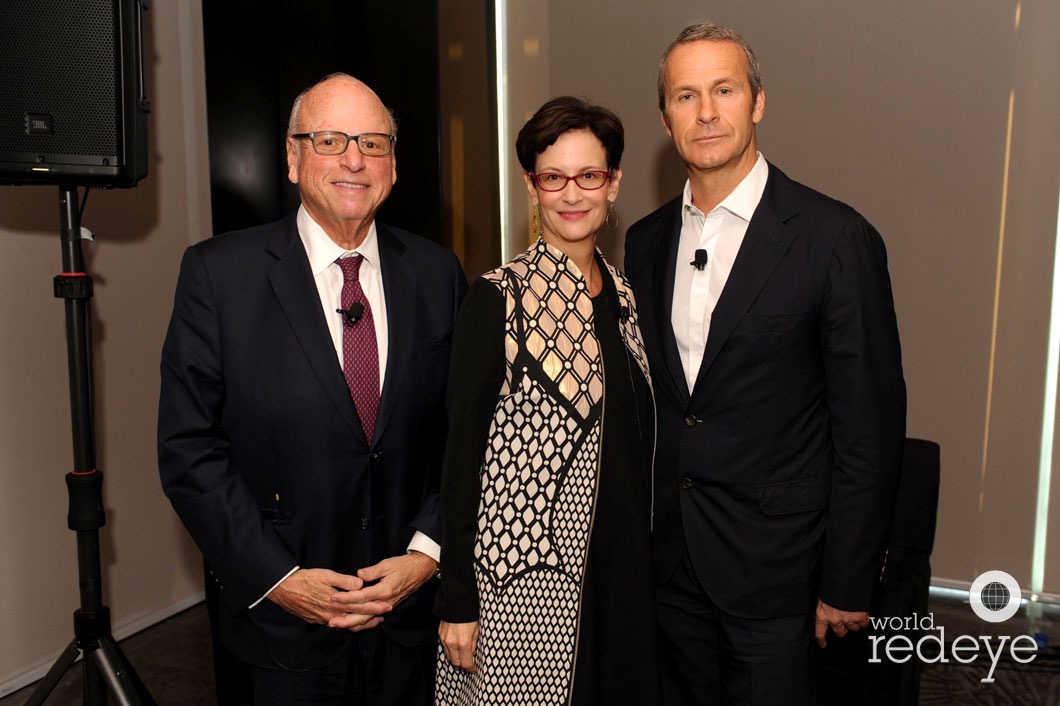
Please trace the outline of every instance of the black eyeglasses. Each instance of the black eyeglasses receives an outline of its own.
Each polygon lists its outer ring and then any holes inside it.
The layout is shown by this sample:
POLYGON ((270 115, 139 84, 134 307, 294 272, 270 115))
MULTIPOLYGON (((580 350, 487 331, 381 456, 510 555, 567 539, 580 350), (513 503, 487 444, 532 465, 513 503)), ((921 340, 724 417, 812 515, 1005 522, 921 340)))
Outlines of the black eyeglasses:
POLYGON ((289 136, 298 139, 307 139, 311 141, 314 150, 317 154, 332 156, 344 154, 348 148, 350 142, 356 142, 359 150, 365 156, 381 157, 389 155, 392 150, 392 146, 396 139, 394 135, 379 133, 364 133, 357 135, 350 135, 337 131, 320 131, 316 132, 293 134, 289 136))
POLYGON ((562 191, 572 179, 578 187, 584 190, 596 190, 604 186, 611 177, 611 173, 606 171, 590 170, 573 176, 569 176, 556 172, 544 172, 531 175, 533 180, 540 189, 550 192, 562 191))

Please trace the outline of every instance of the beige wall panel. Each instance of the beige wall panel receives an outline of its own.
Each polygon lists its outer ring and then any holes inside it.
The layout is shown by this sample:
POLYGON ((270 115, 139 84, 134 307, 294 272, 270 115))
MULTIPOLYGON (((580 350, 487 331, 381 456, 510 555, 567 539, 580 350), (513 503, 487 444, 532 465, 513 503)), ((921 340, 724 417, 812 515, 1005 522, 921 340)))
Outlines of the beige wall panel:
POLYGON ((515 143, 520 129, 539 107, 553 95, 549 82, 550 59, 553 44, 550 35, 550 3, 534 0, 521 2, 509 0, 507 4, 508 32, 506 38, 507 73, 505 82, 508 106, 507 141, 502 147, 508 159, 508 168, 501 176, 501 183, 507 188, 509 209, 507 222, 503 222, 505 243, 504 257, 505 261, 526 250, 531 239, 529 231, 529 201, 522 170, 515 153, 515 143))
MULTIPOLYGON (((201 559, 160 491, 155 452, 159 352, 168 318, 182 249, 210 232, 201 17, 197 3, 153 3, 145 16, 147 35, 145 72, 151 101, 149 177, 135 189, 91 192, 83 224, 97 234, 96 244, 85 243, 86 266, 95 281, 94 314, 97 465, 105 472, 104 497, 108 523, 101 531, 103 581, 116 637, 145 626, 201 597, 201 559)), ((0 696, 42 672, 73 637, 72 612, 79 606, 75 534, 66 528, 67 498, 63 476, 73 466, 63 304, 51 295, 51 279, 60 269, 58 190, 54 187, 0 187, 0 326, 4 332, 0 350, 0 478, 0 567, 0 696)))
MULTIPOLYGON (((1026 590, 1030 588, 1033 537, 1035 532, 1045 388, 1044 384, 1056 239, 1056 212, 1060 181, 1060 138, 1055 129, 1060 120, 1060 98, 1054 73, 1060 57, 1055 37, 1060 25, 1060 13, 1055 3, 1025 2, 1021 7, 1018 29, 1012 21, 1007 32, 1001 35, 1012 59, 1008 63, 1012 113, 1002 219, 1004 243, 998 312, 997 341, 985 476, 980 484, 984 509, 966 540, 977 548, 975 565, 969 579, 985 569, 1000 568, 1010 572, 1026 590)), ((1045 591, 1060 594, 1060 581, 1045 585, 1045 591)))

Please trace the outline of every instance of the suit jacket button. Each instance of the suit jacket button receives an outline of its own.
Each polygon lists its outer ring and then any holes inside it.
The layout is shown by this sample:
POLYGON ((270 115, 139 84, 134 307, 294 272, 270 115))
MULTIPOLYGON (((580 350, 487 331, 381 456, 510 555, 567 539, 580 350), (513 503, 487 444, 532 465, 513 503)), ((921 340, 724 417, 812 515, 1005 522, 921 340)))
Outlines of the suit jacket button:
POLYGON ((695 426, 700 420, 692 415, 688 415, 684 420, 686 426, 691 427, 695 426))
POLYGON ((366 530, 370 528, 371 524, 370 518, 366 517, 360 517, 360 526, 362 530, 366 530))
POLYGON ((691 489, 695 487, 695 482, 691 479, 687 477, 683 477, 681 480, 681 487, 687 490, 691 489))

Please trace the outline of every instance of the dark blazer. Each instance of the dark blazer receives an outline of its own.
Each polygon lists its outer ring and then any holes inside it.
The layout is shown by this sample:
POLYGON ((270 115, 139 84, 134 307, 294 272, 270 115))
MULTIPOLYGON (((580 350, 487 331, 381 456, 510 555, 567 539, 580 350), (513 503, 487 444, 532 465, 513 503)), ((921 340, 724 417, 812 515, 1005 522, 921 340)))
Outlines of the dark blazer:
MULTIPOLYGON (((293 567, 330 569, 346 574, 403 552, 416 529, 441 542, 437 503, 446 428, 444 401, 452 326, 467 283, 454 253, 407 232, 376 224, 389 330, 389 352, 374 439, 366 440, 331 339, 294 215, 278 222, 213 238, 188 248, 180 269, 173 314, 162 354, 159 423, 159 466, 164 489, 222 586, 221 629, 223 640, 240 658, 254 664, 302 669, 330 663, 355 637, 350 633, 307 624, 266 600, 247 610, 293 567)), ((434 638, 435 624, 430 615, 434 587, 430 584, 388 614, 383 627, 395 639, 410 645, 434 638)))
POLYGON ((703 361, 693 390, 688 391, 671 322, 675 268, 679 236, 681 198, 671 201, 632 226, 626 236, 626 273, 634 289, 654 380, 658 409, 654 527, 657 580, 664 581, 672 575, 686 546, 698 577, 710 597, 722 610, 743 617, 776 617, 806 613, 819 598, 840 609, 867 610, 872 586, 880 571, 904 436, 906 400, 897 329, 884 245, 877 231, 853 209, 793 181, 771 165, 766 186, 712 317, 703 361))

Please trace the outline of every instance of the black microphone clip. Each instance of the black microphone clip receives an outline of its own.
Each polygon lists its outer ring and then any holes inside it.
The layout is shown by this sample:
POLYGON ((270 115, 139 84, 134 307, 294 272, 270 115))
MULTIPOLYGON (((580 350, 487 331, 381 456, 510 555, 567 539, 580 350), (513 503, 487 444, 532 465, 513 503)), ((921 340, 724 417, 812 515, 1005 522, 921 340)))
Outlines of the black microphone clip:
POLYGON ((337 308, 335 311, 343 316, 344 326, 351 327, 359 321, 363 315, 364 311, 364 305, 358 302, 353 302, 348 309, 337 308))
POLYGON ((704 249, 696 249, 694 255, 694 260, 689 263, 692 266, 699 271, 703 271, 708 261, 708 252, 704 249))

